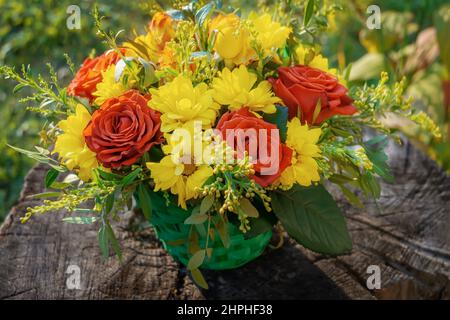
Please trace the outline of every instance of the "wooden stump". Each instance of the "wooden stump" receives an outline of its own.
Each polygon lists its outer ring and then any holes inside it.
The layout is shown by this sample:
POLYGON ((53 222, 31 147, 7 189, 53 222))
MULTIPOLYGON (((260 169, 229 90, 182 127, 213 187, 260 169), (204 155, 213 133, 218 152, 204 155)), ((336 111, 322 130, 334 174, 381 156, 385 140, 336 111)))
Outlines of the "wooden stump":
POLYGON ((19 217, 24 215, 27 207, 38 204, 40 200, 31 200, 27 196, 44 191, 42 181, 47 168, 37 165, 27 176, 20 200, 7 217, 0 230, 0 299, 233 299, 348 299, 403 298, 450 299, 450 178, 430 159, 406 142, 402 147, 391 143, 389 147, 390 162, 396 179, 395 184, 384 184, 381 198, 377 203, 368 200, 363 210, 350 207, 339 193, 332 190, 346 214, 354 245, 353 253, 335 258, 314 254, 288 239, 280 249, 268 249, 262 257, 240 269, 220 272, 204 271, 210 290, 201 290, 191 282, 185 269, 168 256, 151 230, 132 232, 137 216, 128 214, 115 227, 124 252, 123 265, 114 258, 102 260, 96 241, 96 226, 66 224, 61 222, 64 212, 51 213, 35 217, 25 225, 20 224, 19 217), (368 276, 367 269, 371 264, 381 268, 381 290, 369 290, 366 285, 368 276), (81 289, 69 289, 66 282, 70 275, 66 273, 72 264, 80 268, 81 289))

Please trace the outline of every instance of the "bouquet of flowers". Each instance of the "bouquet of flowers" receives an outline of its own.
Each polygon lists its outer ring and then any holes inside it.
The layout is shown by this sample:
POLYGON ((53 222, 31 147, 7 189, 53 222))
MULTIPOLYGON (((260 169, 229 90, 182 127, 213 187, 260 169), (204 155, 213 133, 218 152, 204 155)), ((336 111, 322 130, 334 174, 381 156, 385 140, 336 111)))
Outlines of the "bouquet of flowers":
POLYGON ((198 284, 206 286, 199 269, 225 269, 236 268, 258 257, 270 241, 274 224, 281 225, 288 234, 304 247, 326 255, 337 255, 351 252, 352 244, 344 217, 332 197, 323 186, 324 182, 337 185, 352 204, 362 206, 359 196, 380 197, 379 179, 392 180, 384 150, 390 130, 380 121, 386 113, 399 113, 426 129, 439 133, 429 118, 411 107, 411 100, 403 98, 403 81, 389 85, 386 73, 376 85, 347 87, 349 68, 341 71, 329 68, 327 59, 321 53, 318 36, 327 29, 327 18, 338 8, 312 1, 281 2, 272 7, 262 6, 244 17, 239 10, 223 5, 220 1, 194 1, 171 10, 155 12, 144 34, 117 45, 118 35, 104 30, 99 12, 94 9, 94 16, 100 36, 110 48, 100 55, 87 58, 77 72, 68 57, 68 66, 75 74, 67 88, 60 87, 56 73, 50 66, 50 83, 40 76, 36 80, 25 66, 20 74, 8 67, 1 67, 2 74, 17 81, 16 91, 28 86, 38 91, 24 101, 38 103, 31 109, 42 114, 47 120, 41 135, 42 144, 33 151, 14 148, 49 166, 44 185, 51 190, 36 197, 49 197, 39 206, 29 208, 21 222, 26 222, 35 214, 64 209, 72 213, 63 220, 70 223, 97 224, 99 245, 105 256, 109 256, 110 247, 121 257, 120 247, 110 223, 126 208, 135 205, 140 208, 166 249, 174 258, 187 266, 198 284), (363 127, 373 128, 380 133, 367 140, 363 135, 363 127), (90 210, 81 205, 87 201, 93 204, 90 210), (63 178, 57 176, 68 171, 63 178))

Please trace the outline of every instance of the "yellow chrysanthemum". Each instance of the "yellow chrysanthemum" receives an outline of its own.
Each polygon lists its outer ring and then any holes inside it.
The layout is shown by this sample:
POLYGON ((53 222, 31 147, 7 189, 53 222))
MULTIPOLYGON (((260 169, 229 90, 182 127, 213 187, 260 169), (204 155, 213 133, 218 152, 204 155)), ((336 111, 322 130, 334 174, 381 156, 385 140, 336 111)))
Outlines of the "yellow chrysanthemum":
POLYGON ((101 82, 96 85, 96 90, 93 94, 95 98, 94 103, 101 106, 104 102, 108 99, 120 96, 121 95, 131 88, 131 86, 127 84, 127 86, 120 81, 116 82, 115 79, 115 65, 111 65, 107 70, 102 73, 103 78, 101 82))
POLYGON ((88 148, 83 137, 83 131, 91 119, 91 116, 84 106, 80 104, 76 106, 76 114, 70 116, 65 120, 59 122, 58 127, 64 132, 57 137, 54 150, 54 153, 58 153, 60 159, 69 170, 78 170, 78 174, 81 180, 88 181, 92 176, 92 170, 98 166, 95 153, 88 148))
POLYGON ((215 100, 222 105, 228 105, 230 110, 237 110, 244 106, 255 112, 258 111, 268 113, 274 113, 276 109, 274 104, 280 102, 279 98, 274 96, 269 81, 261 81, 254 90, 253 88, 257 80, 256 75, 248 71, 244 64, 230 72, 229 68, 225 68, 220 72, 218 77, 214 78, 212 85, 214 91, 213 96, 215 100))
POLYGON ((247 64, 251 61, 257 58, 255 51, 251 48, 250 41, 250 33, 246 26, 242 23, 240 18, 236 14, 232 13, 226 15, 220 14, 211 20, 209 27, 210 34, 216 33, 216 39, 214 45, 214 49, 224 60, 227 65, 233 65, 247 64))
POLYGON ((161 128, 161 132, 170 132, 177 128, 182 126, 187 123, 195 121, 201 121, 203 129, 210 128, 214 123, 220 106, 214 101, 212 96, 213 92, 205 83, 201 83, 194 87, 190 79, 181 74, 172 81, 156 89, 151 89, 152 98, 149 102, 149 107, 162 113, 161 119, 162 123, 161 128))
POLYGON ((266 55, 274 55, 277 49, 284 47, 289 36, 292 30, 289 27, 283 26, 280 23, 272 21, 271 16, 267 13, 261 15, 255 12, 251 12, 249 16, 249 20, 251 23, 252 28, 256 33, 256 40, 257 42, 265 52, 266 55))
POLYGON ((202 187, 206 180, 213 174, 213 170, 209 167, 205 165, 197 166, 193 164, 174 163, 172 155, 167 155, 158 163, 152 162, 148 162, 147 165, 151 172, 151 176, 155 183, 155 191, 164 190, 169 190, 173 194, 178 195, 178 205, 186 210, 186 201, 190 199, 197 198, 199 194, 198 188, 202 187))
POLYGON ((294 151, 292 157, 292 164, 282 172, 279 182, 285 187, 291 188, 293 184, 297 183, 303 186, 310 186, 312 182, 316 182, 320 180, 319 172, 319 168, 315 158, 320 157, 320 150, 317 144, 321 134, 321 128, 309 129, 307 125, 302 125, 298 118, 293 118, 288 124, 286 145, 290 147, 294 151))

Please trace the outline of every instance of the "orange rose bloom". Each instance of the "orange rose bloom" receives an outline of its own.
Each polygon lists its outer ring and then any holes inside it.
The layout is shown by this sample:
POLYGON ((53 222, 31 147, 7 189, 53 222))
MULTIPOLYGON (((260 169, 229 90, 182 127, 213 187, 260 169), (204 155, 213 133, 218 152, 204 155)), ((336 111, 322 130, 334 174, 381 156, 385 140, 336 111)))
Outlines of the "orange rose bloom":
POLYGON ((84 135, 86 143, 90 150, 96 153, 97 160, 104 166, 110 168, 119 168, 123 166, 129 166, 133 164, 147 152, 153 145, 162 143, 163 139, 160 129, 161 122, 159 113, 149 108, 147 104, 149 99, 143 96, 137 90, 130 90, 119 97, 106 100, 99 109, 94 112, 90 122, 84 130, 84 135))
MULTIPOLYGON (((88 98, 91 103, 95 98, 93 94, 96 90, 97 84, 102 81, 103 77, 102 74, 109 66, 117 63, 120 59, 118 53, 112 50, 109 50, 102 54, 102 55, 92 59, 90 58, 85 59, 81 67, 68 87, 67 91, 69 95, 88 98)), ((121 49, 122 54, 125 54, 125 49, 121 49)))

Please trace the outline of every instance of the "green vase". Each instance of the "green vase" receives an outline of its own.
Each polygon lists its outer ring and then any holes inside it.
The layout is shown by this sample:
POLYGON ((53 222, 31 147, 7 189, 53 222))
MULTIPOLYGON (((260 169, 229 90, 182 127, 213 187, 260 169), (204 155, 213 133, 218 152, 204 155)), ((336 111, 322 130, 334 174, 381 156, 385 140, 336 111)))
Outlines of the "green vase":
MULTIPOLYGON (((156 193, 149 190, 148 193, 151 200, 152 213, 149 221, 156 232, 157 236, 162 243, 164 247, 173 258, 186 266, 192 254, 188 251, 188 240, 191 226, 183 222, 191 215, 190 211, 182 209, 175 205, 171 205, 167 206, 166 200, 156 193)), ((260 256, 268 244, 272 236, 272 232, 268 231, 251 238, 245 238, 244 234, 233 223, 227 223, 230 242, 229 248, 225 248, 216 229, 213 237, 208 240, 208 248, 213 248, 211 256, 206 258, 200 268, 205 269, 221 270, 237 268, 251 261, 260 256)), ((199 243, 202 247, 206 241, 207 221, 201 226, 196 226, 199 236, 199 243)), ((144 201, 136 197, 138 206, 141 207, 140 201, 144 201)))

